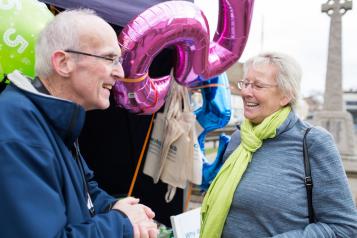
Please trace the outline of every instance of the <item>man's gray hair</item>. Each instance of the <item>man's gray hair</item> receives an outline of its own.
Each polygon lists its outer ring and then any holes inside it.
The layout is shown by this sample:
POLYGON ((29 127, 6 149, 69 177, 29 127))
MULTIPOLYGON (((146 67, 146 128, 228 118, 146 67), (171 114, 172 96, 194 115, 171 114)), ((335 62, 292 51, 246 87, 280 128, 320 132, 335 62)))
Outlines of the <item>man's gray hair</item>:
POLYGON ((75 49, 80 50, 80 44, 81 28, 85 27, 88 23, 88 16, 97 16, 93 10, 87 9, 77 9, 75 10, 67 10, 58 14, 42 31, 39 36, 36 46, 35 68, 37 76, 41 76, 46 77, 50 76, 53 72, 53 68, 51 62, 51 56, 54 51, 58 50, 75 49))
POLYGON ((287 96, 291 97, 290 105, 294 108, 296 107, 300 92, 300 84, 302 75, 302 71, 300 66, 298 62, 293 58, 287 55, 282 53, 272 52, 264 52, 247 60, 244 64, 243 70, 244 78, 248 72, 249 67, 255 67, 261 65, 275 65, 278 70, 276 77, 277 84, 279 89, 287 96))

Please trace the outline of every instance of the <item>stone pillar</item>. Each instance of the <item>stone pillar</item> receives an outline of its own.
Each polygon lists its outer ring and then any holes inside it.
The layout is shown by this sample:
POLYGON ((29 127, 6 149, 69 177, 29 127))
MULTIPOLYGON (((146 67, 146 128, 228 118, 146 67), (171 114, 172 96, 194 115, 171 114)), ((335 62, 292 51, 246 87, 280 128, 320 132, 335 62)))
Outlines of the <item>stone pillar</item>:
POLYGON ((357 160, 357 154, 354 135, 354 131, 352 115, 346 111, 343 100, 342 77, 342 49, 341 51, 342 37, 341 30, 342 17, 348 10, 352 9, 352 0, 328 0, 328 2, 322 5, 322 12, 327 13, 331 18, 329 38, 328 56, 327 65, 326 79, 323 110, 315 114, 314 119, 315 124, 324 127, 333 135, 340 152, 343 159, 350 160, 357 160))
POLYGON ((328 130, 333 136, 343 159, 350 160, 357 160, 357 156, 356 149, 354 132, 353 121, 352 117, 350 113, 346 111, 327 111, 323 110, 316 113, 313 120, 315 125, 321 126, 328 130))

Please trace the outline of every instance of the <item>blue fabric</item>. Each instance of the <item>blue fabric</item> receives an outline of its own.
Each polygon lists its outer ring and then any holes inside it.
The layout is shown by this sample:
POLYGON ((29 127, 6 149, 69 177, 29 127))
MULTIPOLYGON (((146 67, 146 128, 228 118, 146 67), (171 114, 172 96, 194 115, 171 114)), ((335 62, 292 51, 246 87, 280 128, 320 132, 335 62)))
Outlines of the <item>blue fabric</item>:
MULTIPOLYGON (((250 238, 255 237, 295 238, 332 238, 336 237, 343 238, 357 237, 357 212, 343 167, 341 159, 331 135, 324 129, 315 126, 307 135, 307 142, 314 186, 313 191, 313 205, 317 223, 309 224, 308 216, 306 190, 304 183, 303 145, 302 144, 304 132, 309 125, 299 119, 292 111, 287 120, 278 128, 276 138, 264 140, 262 147, 254 153, 252 160, 235 192, 233 200, 223 231, 223 238, 238 237, 250 238)), ((238 129, 233 135, 224 155, 225 160, 240 143, 240 133, 238 129)))
MULTIPOLYGON (((106 211, 107 207, 116 200, 99 188, 96 182, 92 180, 93 175, 82 158, 89 189, 97 215, 91 217, 87 207, 87 201, 84 184, 78 166, 69 149, 79 134, 84 122, 85 112, 83 108, 69 101, 25 91, 11 84, 0 94, 0 209, 0 218, 1 238, 7 238, 24 237, 28 238, 57 237, 103 237, 107 238, 129 237, 133 236, 132 226, 128 218, 115 211, 106 211)), ((25 77, 20 77, 20 81, 27 81, 25 77)))

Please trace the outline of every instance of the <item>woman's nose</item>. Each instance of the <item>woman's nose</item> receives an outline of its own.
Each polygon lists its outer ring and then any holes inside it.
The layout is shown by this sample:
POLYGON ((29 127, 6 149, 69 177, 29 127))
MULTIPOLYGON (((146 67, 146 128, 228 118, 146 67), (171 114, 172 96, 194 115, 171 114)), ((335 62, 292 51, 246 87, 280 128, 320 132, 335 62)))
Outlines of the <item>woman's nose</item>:
POLYGON ((241 94, 244 95, 251 95, 253 92, 253 84, 247 84, 246 86, 241 89, 241 94))

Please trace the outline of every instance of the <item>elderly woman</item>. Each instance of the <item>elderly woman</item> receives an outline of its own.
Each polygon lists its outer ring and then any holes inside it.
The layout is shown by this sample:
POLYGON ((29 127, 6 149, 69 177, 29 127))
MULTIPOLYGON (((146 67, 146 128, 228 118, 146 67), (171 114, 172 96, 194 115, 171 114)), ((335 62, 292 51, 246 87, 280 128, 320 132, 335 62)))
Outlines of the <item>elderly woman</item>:
POLYGON ((245 118, 239 130, 234 133, 224 155, 225 162, 220 171, 212 183, 203 201, 201 213, 201 237, 207 238, 224 237, 237 237, 241 238, 258 237, 300 238, 309 237, 330 238, 334 237, 347 238, 357 237, 357 212, 339 154, 331 134, 319 127, 312 127, 306 138, 313 182, 312 201, 314 212, 315 222, 309 222, 307 191, 305 185, 305 175, 303 155, 303 138, 306 131, 311 126, 299 119, 294 110, 297 101, 301 74, 300 68, 296 61, 287 55, 276 53, 264 53, 250 59, 245 63, 244 72, 244 80, 238 82, 244 105, 244 114, 245 118))

